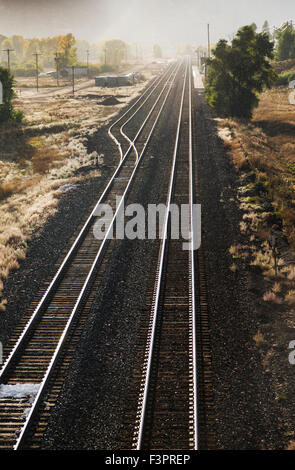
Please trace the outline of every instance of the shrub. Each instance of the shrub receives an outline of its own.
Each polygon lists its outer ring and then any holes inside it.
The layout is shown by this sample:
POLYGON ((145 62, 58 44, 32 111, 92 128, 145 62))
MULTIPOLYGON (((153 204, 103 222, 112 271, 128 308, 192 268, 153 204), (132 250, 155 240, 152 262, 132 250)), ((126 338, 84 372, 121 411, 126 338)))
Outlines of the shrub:
POLYGON ((288 85, 291 81, 295 80, 295 72, 287 72, 289 73, 284 73, 279 75, 277 81, 275 82, 275 86, 288 86, 288 85))
MULTIPOLYGON (((35 63, 31 62, 26 62, 28 63, 14 65, 12 68, 13 74, 14 76, 19 77, 32 77, 36 76, 36 67, 35 63)), ((43 67, 39 64, 39 73, 43 71, 43 67)))
POLYGON ((3 104, 0 104, 0 123, 7 122, 16 122, 18 123, 22 121, 23 117, 23 111, 15 111, 13 107, 12 101, 15 95, 13 87, 14 85, 14 81, 13 76, 7 68, 0 67, 0 80, 3 86, 3 104))

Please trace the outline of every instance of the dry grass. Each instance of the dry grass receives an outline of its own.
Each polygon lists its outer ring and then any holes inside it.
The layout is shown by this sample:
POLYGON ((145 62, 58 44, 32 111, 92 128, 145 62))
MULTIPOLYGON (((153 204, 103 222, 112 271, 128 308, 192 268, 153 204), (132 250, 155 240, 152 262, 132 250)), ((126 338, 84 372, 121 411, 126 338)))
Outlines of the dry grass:
POLYGON ((235 263, 231 265, 230 270, 234 273, 236 273, 238 271, 238 267, 235 263))
MULTIPOLYGON (((132 87, 127 87, 108 90, 96 88, 86 89, 77 92, 74 98, 69 94, 62 96, 54 90, 40 90, 39 94, 29 88, 18 95, 14 103, 25 111, 26 123, 18 127, 7 125, 1 126, 0 143, 0 311, 4 311, 7 303, 3 296, 4 284, 10 273, 19 267, 19 263, 26 258, 27 245, 34 231, 43 226, 47 219, 55 213, 62 193, 59 189, 63 184, 82 182, 84 177, 80 171, 84 166, 88 177, 101 175, 99 167, 103 161, 103 156, 93 152, 89 154, 87 148, 88 136, 96 132, 98 127, 104 124, 134 97, 138 95, 146 83, 142 83, 132 87), (100 106, 96 100, 87 98, 89 91, 99 97, 109 93, 119 97, 120 104, 116 106, 100 106)), ((25 85, 32 86, 28 79, 25 85)))
POLYGON ((289 306, 294 306, 295 304, 295 290, 290 290, 287 295, 286 294, 285 300, 289 306))
POLYGON ((264 339, 263 334, 260 332, 258 332, 253 338, 253 339, 258 347, 263 344, 265 340, 264 339))
POLYGON ((276 294, 280 293, 282 289, 282 285, 278 282, 275 282, 274 287, 273 285, 272 291, 276 294))
POLYGON ((290 442, 286 449, 288 451, 294 451, 295 449, 295 441, 290 441, 290 442))
POLYGON ((268 292, 263 295, 263 300, 266 302, 271 302, 277 304, 281 304, 282 302, 282 300, 278 297, 277 297, 275 293, 271 291, 268 292))
POLYGON ((60 161, 64 160, 64 156, 58 151, 59 150, 48 146, 37 150, 36 151, 32 159, 32 168, 34 173, 43 174, 48 173, 49 169, 56 165, 60 161))
POLYGON ((291 250, 295 248, 295 107, 288 102, 289 89, 273 89, 262 94, 260 104, 253 117, 251 122, 238 120, 218 119, 219 134, 240 175, 242 185, 239 189, 240 208, 244 214, 240 223, 240 230, 245 239, 245 243, 230 248, 230 253, 234 259, 248 259, 251 266, 260 270, 268 290, 263 295, 263 300, 267 303, 280 306, 287 311, 295 307, 295 291, 294 287, 295 273, 295 257, 291 250), (274 254, 268 242, 274 218, 281 222, 283 234, 287 237, 291 248, 284 255, 284 259, 278 260, 278 267, 276 272, 274 254), (271 203, 272 208, 264 210, 265 202, 271 203), (261 188, 260 192, 256 190, 257 184, 261 188), (250 181, 247 175, 251 175, 250 181))
MULTIPOLYGON (((278 215, 282 220, 285 232, 291 245, 295 248, 295 107, 288 101, 289 90, 280 88, 267 91, 261 95, 261 100, 251 122, 225 119, 219 120, 220 136, 224 141, 225 146, 231 155, 238 171, 255 172, 257 181, 263 185, 278 215), (231 139, 227 138, 230 132, 231 139)), ((246 231, 244 224, 240 224, 242 233, 246 231)))
POLYGON ((1 301, 0 304, 0 312, 4 312, 6 310, 7 300, 5 299, 1 301))

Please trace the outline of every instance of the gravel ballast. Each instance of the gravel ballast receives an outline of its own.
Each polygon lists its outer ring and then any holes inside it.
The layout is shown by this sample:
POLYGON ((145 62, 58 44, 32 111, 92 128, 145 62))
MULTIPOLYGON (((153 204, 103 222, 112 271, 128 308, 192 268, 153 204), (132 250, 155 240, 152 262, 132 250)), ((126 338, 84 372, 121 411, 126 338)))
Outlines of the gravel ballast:
MULTIPOLYGON (((141 322, 140 314, 144 310, 149 270, 157 248, 157 241, 143 240, 123 240, 115 241, 107 269, 93 305, 63 389, 52 415, 43 443, 43 449, 63 449, 120 450, 124 429, 124 422, 130 385, 136 359, 136 344, 141 322)), ((173 154, 174 140, 168 137, 175 134, 177 122, 172 100, 159 121, 159 126, 145 154, 127 202, 137 203, 143 205, 165 203, 169 178, 167 163, 173 154), (163 138, 166 144, 163 148, 163 138)))
MULTIPOLYGON (((290 430, 294 421, 293 375, 288 360, 288 340, 293 340, 290 328, 283 331, 274 309, 270 314, 261 307, 259 285, 260 281, 244 262, 236 272, 230 269, 234 262, 228 248, 243 241, 239 226, 242 216, 237 199, 238 175, 217 134, 216 123, 205 101, 203 92, 196 91, 195 130, 200 197, 202 206, 202 241, 206 267, 212 353, 216 448, 230 450, 269 449, 284 449, 293 436, 290 430), (261 352, 253 339, 262 326, 268 328, 269 340, 277 346, 277 358, 271 370, 264 366, 261 352), (287 379, 288 391, 278 399, 274 384, 287 379)), ((148 274, 156 246, 153 241, 114 241, 113 251, 66 379, 62 392, 54 409, 42 445, 43 449, 119 450, 121 446, 125 410, 136 354, 135 344, 140 327, 140 313, 144 308, 148 274)), ((85 176, 75 189, 64 192, 56 214, 32 237, 26 257, 18 270, 11 275, 5 284, 4 297, 8 299, 7 311, 0 314, 0 340, 5 346, 17 324, 39 290, 54 274, 54 264, 63 258, 73 236, 82 226, 118 163, 118 151, 108 137, 106 128, 101 128, 88 139, 89 150, 105 154, 101 177, 91 178, 85 176)), ((167 162, 173 153, 174 142, 171 138, 176 120, 171 102, 142 165, 142 178, 137 186, 132 188, 130 201, 142 204, 164 202, 163 197, 168 179, 167 162)))

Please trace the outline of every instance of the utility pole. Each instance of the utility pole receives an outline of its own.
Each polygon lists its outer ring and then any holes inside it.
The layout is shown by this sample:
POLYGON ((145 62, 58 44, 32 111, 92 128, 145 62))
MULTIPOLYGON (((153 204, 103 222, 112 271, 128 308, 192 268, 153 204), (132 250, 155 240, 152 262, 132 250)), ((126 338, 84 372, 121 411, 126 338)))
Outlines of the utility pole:
POLYGON ((208 58, 212 57, 211 56, 211 52, 210 41, 210 26, 208 23, 207 27, 208 37, 208 58))
POLYGON ((10 49, 8 48, 2 51, 7 53, 7 57, 8 69, 10 72, 10 52, 14 51, 14 49, 10 49))
POLYGON ((37 52, 31 55, 35 56, 36 66, 36 87, 38 93, 39 90, 39 64, 38 60, 40 55, 43 55, 37 52))
POLYGON ((58 56, 58 52, 56 52, 55 55, 56 68, 57 80, 57 87, 59 87, 59 62, 57 62, 61 59, 58 56))
POLYGON ((75 93, 75 66, 72 66, 72 84, 73 96, 75 93))
MULTIPOLYGON (((207 24, 207 29, 208 45, 208 49, 207 53, 209 60, 211 55, 210 38, 210 26, 211 25, 207 24)), ((205 62, 205 78, 207 75, 207 66, 205 62)))
POLYGON ((90 51, 88 50, 86 51, 87 55, 87 76, 89 80, 89 57, 90 51))

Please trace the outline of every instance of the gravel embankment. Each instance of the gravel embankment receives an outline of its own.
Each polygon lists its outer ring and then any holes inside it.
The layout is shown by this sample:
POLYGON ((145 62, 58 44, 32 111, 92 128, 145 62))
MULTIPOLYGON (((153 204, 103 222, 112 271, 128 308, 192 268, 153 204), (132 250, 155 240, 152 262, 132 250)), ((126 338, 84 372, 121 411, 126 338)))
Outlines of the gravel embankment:
MULTIPOLYGON (((124 418, 126 410, 130 383, 136 359, 136 338, 139 333, 141 313, 144 308, 149 270, 154 255, 153 250, 156 242, 146 240, 124 241, 116 241, 104 279, 98 291, 68 375, 62 393, 54 410, 44 440, 43 449, 61 449, 120 450, 124 427, 124 418)), ((174 105, 171 99, 170 104, 160 122, 152 143, 148 148, 137 177, 137 183, 133 187, 128 200, 145 206, 149 203, 165 203, 169 176, 167 160, 173 155, 174 140, 170 137, 175 134, 177 122, 174 105)))
MULTIPOLYGON (((276 308, 263 305, 261 285, 263 278, 250 271, 247 263, 240 263, 237 272, 230 271, 233 260, 228 250, 233 245, 245 242, 239 230, 239 224, 242 218, 237 200, 238 176, 232 163, 217 135, 216 124, 202 94, 197 96, 196 133, 198 153, 197 157, 202 208, 202 240, 205 256, 208 284, 208 297, 210 320, 216 417, 215 430, 218 448, 230 450, 269 449, 282 449, 288 443, 281 417, 281 405, 276 399, 272 379, 272 372, 262 363, 266 356, 261 355, 255 343, 254 338, 261 326, 268 324, 270 331, 275 332, 276 308)), ((287 341, 281 352, 282 361, 288 369, 287 341)), ((280 341, 277 335, 273 341, 280 341)), ((288 404, 291 414, 292 404, 288 404)))

